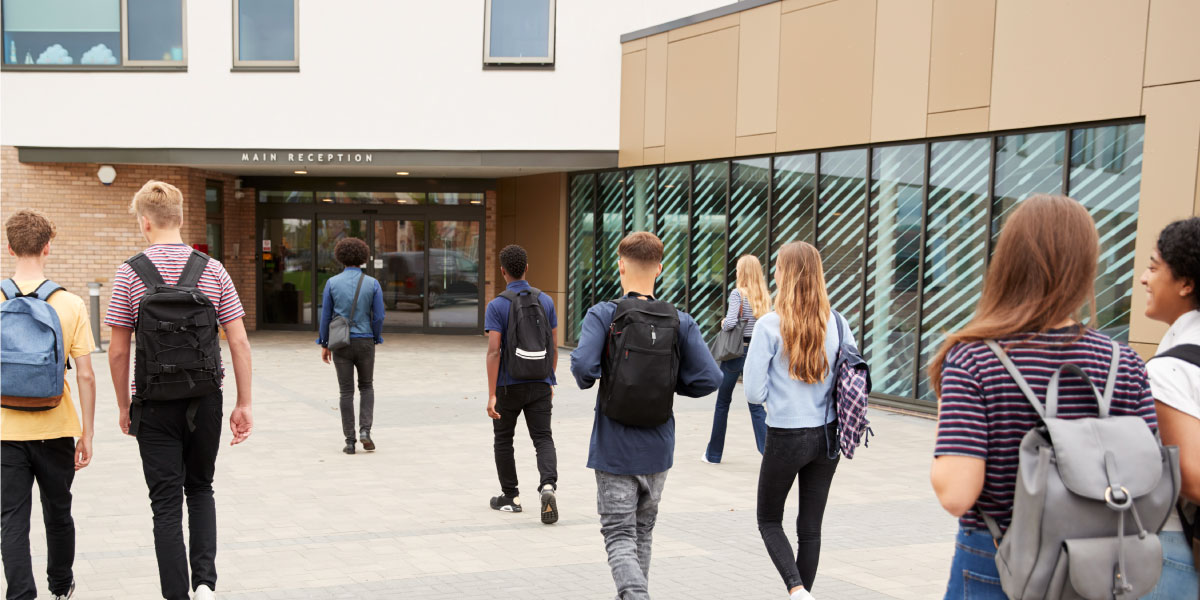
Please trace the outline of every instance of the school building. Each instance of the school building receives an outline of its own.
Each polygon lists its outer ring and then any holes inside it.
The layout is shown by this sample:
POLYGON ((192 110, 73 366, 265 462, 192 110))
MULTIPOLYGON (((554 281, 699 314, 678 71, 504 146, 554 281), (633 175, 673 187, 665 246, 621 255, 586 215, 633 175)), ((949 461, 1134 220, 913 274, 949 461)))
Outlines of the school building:
POLYGON ((3 217, 26 205, 46 210, 60 226, 51 275, 77 293, 89 282, 108 284, 116 265, 143 245, 125 206, 149 177, 171 181, 187 195, 184 239, 225 262, 244 298, 251 328, 314 330, 323 282, 338 271, 331 248, 343 236, 360 236, 375 250, 367 270, 383 282, 390 331, 479 334, 484 304, 503 284, 493 256, 502 245, 517 242, 531 251, 530 281, 556 299, 564 340, 572 341, 588 305, 617 296, 615 245, 627 231, 654 230, 668 246, 657 295, 691 312, 709 335, 715 335, 738 256, 753 252, 768 266, 781 244, 802 238, 821 248, 832 305, 848 317, 873 368, 877 400, 923 411, 934 406, 922 368, 945 332, 970 318, 996 234, 1010 210, 1031 193, 1065 193, 1083 202, 1095 216, 1102 242, 1096 326, 1149 354, 1165 329, 1145 318, 1137 279, 1163 225, 1200 212, 1200 6, 1191 0, 742 0, 589 3, 503 0, 463 3, 306 3, 290 0, 149 3, 136 0, 1 0, 3 37, 0 172, 3 217))

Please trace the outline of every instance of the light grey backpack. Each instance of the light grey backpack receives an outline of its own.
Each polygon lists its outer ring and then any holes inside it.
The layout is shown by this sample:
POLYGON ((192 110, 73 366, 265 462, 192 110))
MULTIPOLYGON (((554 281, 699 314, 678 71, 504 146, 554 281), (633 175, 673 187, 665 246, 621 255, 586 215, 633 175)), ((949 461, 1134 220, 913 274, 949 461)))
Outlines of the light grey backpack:
POLYGON ((1142 418, 1135 416, 1108 416, 1119 365, 1120 347, 1113 341, 1113 358, 1102 395, 1082 369, 1073 364, 1061 364, 1049 380, 1044 407, 1000 345, 988 340, 986 344, 997 355, 1044 423, 1028 432, 1021 442, 1012 522, 1003 536, 994 518, 983 516, 998 545, 996 561, 1003 589, 1011 600, 1134 600, 1154 589, 1162 569, 1162 550, 1157 534, 1168 519, 1181 485, 1177 447, 1163 447, 1142 418), (1086 381, 1098 403, 1097 418, 1057 419, 1060 379, 1068 373, 1086 381))

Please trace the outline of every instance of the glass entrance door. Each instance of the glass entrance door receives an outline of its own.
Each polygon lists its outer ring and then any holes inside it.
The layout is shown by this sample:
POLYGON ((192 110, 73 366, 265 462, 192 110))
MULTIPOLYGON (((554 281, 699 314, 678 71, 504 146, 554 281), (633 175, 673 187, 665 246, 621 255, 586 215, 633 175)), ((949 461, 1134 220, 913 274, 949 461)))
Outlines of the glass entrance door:
POLYGON ((287 218, 262 219, 260 238, 261 248, 260 277, 262 309, 259 313, 262 325, 272 328, 311 329, 313 325, 312 278, 312 243, 313 223, 312 219, 287 218))
POLYGON ((425 326, 426 282, 425 273, 426 221, 422 219, 408 220, 395 220, 375 219, 372 229, 374 236, 372 264, 373 275, 380 283, 382 289, 385 309, 385 327, 398 327, 413 328, 425 326))
POLYGON ((313 319, 318 319, 322 309, 324 288, 328 279, 342 272, 344 268, 335 258, 334 251, 336 244, 343 239, 350 237, 358 238, 368 242, 367 233, 367 221, 362 219, 319 219, 316 235, 316 288, 314 292, 317 299, 316 315, 313 319))
POLYGON ((428 298, 428 324, 434 328, 465 328, 478 326, 479 318, 481 281, 480 254, 480 221, 430 221, 430 234, 428 298))

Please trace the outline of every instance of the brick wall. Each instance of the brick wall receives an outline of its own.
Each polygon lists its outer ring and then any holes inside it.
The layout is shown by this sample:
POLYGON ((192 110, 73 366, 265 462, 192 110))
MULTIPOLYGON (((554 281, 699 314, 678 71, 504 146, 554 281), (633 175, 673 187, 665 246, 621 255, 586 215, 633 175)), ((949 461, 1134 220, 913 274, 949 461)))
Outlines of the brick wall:
MULTIPOLYGON (((100 165, 84 163, 20 163, 16 147, 0 147, 0 221, 22 208, 34 208, 45 212, 55 223, 58 235, 52 244, 47 276, 74 293, 86 297, 88 282, 102 282, 101 298, 102 312, 106 309, 112 278, 119 264, 146 246, 133 217, 127 212, 134 193, 149 179, 158 179, 178 186, 185 196, 183 238, 185 244, 206 243, 205 184, 208 179, 222 181, 225 193, 224 253, 229 271, 248 312, 247 328, 255 327, 254 195, 252 191, 243 191, 243 200, 236 200, 233 175, 182 167, 146 165, 114 165, 118 174, 112 185, 102 185, 96 175, 100 165), (230 249, 235 241, 240 243, 239 259, 230 249)), ((0 271, 6 275, 12 272, 12 259, 5 251, 0 259, 0 271)), ((0 230, 0 243, 7 244, 6 235, 0 230)), ((102 328, 102 337, 108 338, 108 328, 102 328)))
POLYGON ((496 190, 488 190, 486 194, 485 209, 486 214, 485 219, 485 289, 485 302, 489 301, 503 291, 505 286, 503 279, 499 272, 497 260, 497 255, 500 248, 499 241, 498 220, 499 202, 496 190))

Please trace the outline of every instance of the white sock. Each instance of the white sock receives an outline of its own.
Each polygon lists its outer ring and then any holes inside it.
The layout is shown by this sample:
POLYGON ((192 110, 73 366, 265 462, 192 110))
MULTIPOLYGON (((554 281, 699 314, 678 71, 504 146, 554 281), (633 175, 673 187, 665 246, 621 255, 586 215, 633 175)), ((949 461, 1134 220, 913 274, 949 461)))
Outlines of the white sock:
POLYGON ((804 588, 798 588, 795 592, 791 593, 790 600, 815 600, 813 596, 804 588))

